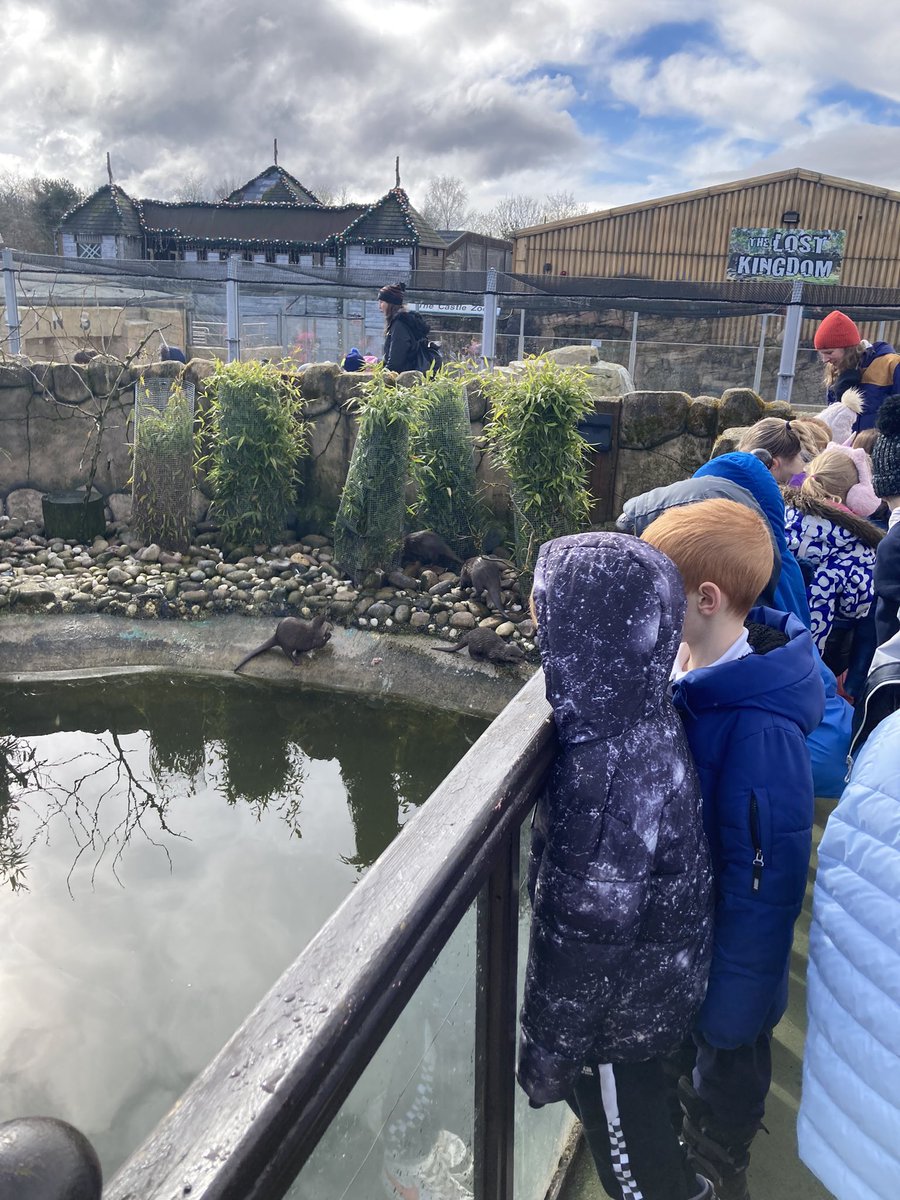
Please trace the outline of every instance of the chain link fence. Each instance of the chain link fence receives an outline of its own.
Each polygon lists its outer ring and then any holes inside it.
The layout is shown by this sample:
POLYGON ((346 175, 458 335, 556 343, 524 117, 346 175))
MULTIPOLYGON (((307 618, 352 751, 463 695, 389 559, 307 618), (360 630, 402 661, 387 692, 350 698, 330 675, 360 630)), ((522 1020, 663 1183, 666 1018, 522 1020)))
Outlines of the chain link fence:
MULTIPOLYGON (((340 363, 352 346, 375 359, 381 356, 384 323, 375 297, 385 279, 379 270, 316 268, 253 261, 81 260, 6 251, 4 255, 5 306, 0 311, 0 345, 8 354, 20 350, 34 360, 71 361, 79 351, 99 351, 138 361, 157 359, 164 344, 182 348, 187 356, 340 363)), ((730 386, 756 387, 768 399, 774 398, 780 372, 785 377, 783 356, 786 313, 798 307, 798 290, 788 281, 708 284, 630 279, 589 279, 490 273, 493 293, 483 272, 419 271, 407 273, 407 293, 442 344, 446 361, 489 359, 495 366, 566 345, 594 343, 602 358, 630 367, 637 388, 717 395, 730 386), (496 339, 484 346, 485 304, 497 306, 496 339)), ((802 292, 796 364, 786 377, 795 401, 815 405, 823 398, 822 372, 811 344, 816 322, 833 307, 850 312, 869 341, 900 339, 900 291, 807 285, 802 292)))

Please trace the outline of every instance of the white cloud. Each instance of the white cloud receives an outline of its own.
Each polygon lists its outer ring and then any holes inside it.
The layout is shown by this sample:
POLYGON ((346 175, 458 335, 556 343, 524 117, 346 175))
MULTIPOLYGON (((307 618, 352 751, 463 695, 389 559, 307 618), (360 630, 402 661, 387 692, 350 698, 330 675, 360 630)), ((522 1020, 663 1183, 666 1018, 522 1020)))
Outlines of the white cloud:
POLYGON ((248 178, 270 162, 272 137, 278 136, 281 162, 303 180, 347 187, 355 199, 372 199, 393 184, 393 158, 399 152, 404 183, 414 196, 433 174, 459 174, 479 207, 518 190, 540 195, 563 188, 592 203, 609 204, 704 184, 774 160, 885 182, 896 173, 888 154, 861 155, 859 146, 894 145, 893 134, 881 139, 859 103, 824 102, 822 92, 844 82, 900 98, 895 49, 900 17, 865 0, 855 7, 851 31, 837 0, 793 0, 785 12, 772 0, 747 0, 738 7, 721 0, 697 0, 688 16, 713 30, 705 44, 680 46, 657 62, 628 50, 629 41, 662 22, 683 21, 686 11, 671 0, 558 0, 550 7, 531 0, 331 0, 325 5, 299 0, 289 7, 275 0, 195 0, 189 14, 177 0, 64 0, 0 0, 0 163, 25 173, 65 174, 88 187, 104 178, 105 151, 110 149, 117 178, 137 195, 170 196, 186 174, 248 178), (606 108, 606 129, 586 127, 575 119, 585 99, 606 108), (623 145, 613 122, 616 103, 630 121, 635 110, 643 122, 623 145), (659 118, 674 118, 677 132, 659 135, 659 118), (677 121, 691 121, 691 133, 678 141, 677 121))

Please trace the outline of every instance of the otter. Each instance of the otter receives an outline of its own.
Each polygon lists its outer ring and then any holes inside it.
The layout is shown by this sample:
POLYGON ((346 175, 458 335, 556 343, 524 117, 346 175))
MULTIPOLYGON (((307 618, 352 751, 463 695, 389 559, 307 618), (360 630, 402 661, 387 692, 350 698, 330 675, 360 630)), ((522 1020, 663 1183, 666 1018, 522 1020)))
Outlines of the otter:
POLYGON ((454 646, 436 646, 432 648, 443 652, 454 653, 466 647, 472 659, 494 662, 518 662, 524 659, 524 653, 517 644, 507 642, 492 630, 485 628, 476 628, 465 633, 454 646))
POLYGON ((280 647, 291 660, 293 665, 298 665, 300 654, 323 647, 331 636, 332 628, 324 615, 318 615, 311 621, 290 617, 285 618, 279 622, 272 637, 259 646, 238 663, 234 670, 238 671, 250 660, 272 648, 280 647))
POLYGON ((462 564, 462 560, 439 535, 430 530, 421 530, 407 535, 404 542, 403 555, 404 560, 416 559, 424 563, 441 563, 458 566, 462 564))
POLYGON ((503 571, 508 565, 505 560, 495 557, 482 555, 468 560, 464 563, 460 573, 460 586, 465 587, 470 586, 476 596, 486 593, 488 605, 507 619, 511 619, 503 606, 501 596, 501 580, 503 571))

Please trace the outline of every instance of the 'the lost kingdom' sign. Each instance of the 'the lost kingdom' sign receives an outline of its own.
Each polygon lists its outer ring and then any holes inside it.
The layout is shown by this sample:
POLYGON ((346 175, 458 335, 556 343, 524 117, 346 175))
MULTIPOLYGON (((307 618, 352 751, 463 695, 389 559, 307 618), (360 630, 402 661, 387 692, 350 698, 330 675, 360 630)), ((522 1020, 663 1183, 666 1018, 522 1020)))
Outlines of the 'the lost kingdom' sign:
POLYGON ((777 228, 736 228, 731 229, 727 271, 727 278, 733 280, 751 280, 774 277, 832 284, 839 282, 844 249, 845 230, 812 230, 777 228))

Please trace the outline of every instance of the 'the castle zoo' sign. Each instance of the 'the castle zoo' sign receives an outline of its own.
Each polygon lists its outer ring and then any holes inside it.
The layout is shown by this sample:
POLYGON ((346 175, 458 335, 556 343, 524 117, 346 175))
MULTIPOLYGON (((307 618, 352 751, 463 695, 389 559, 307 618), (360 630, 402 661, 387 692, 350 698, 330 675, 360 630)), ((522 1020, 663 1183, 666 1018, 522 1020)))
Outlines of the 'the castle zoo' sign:
POLYGON ((834 284, 839 282, 844 249, 845 230, 814 230, 779 228, 736 228, 731 229, 726 277, 731 280, 756 280, 764 278, 801 279, 811 282, 834 284))

